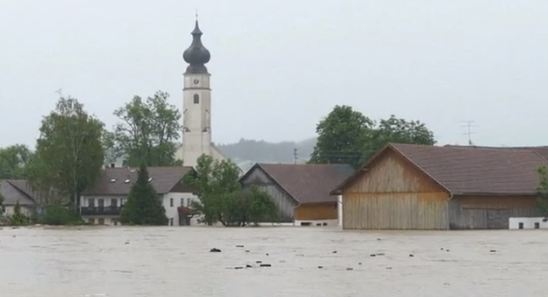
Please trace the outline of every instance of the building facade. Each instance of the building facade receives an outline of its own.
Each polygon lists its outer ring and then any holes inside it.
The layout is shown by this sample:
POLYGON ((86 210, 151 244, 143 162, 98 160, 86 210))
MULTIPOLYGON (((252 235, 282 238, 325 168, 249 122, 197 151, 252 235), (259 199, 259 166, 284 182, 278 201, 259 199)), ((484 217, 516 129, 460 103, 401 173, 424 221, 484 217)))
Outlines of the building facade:
POLYGON ((197 159, 203 154, 211 156, 215 159, 223 159, 222 153, 212 144, 211 109, 211 100, 210 75, 205 65, 210 59, 210 53, 203 45, 201 39, 202 33, 196 20, 195 28, 192 32, 193 40, 189 48, 184 52, 183 57, 185 61, 189 64, 184 74, 183 105, 183 143, 176 155, 176 158, 182 160, 185 166, 196 167, 197 159))
POLYGON ((254 186, 268 193, 277 207, 280 222, 292 223, 296 225, 338 225, 338 208, 337 197, 330 195, 329 191, 350 176, 353 170, 349 165, 335 164, 264 164, 260 163, 253 166, 240 180, 244 188, 254 186))
MULTIPOLYGON (((94 186, 87 190, 81 195, 80 202, 81 207, 80 212, 84 220, 90 224, 109 225, 120 225, 120 214, 123 207, 127 201, 127 198, 132 186, 137 181, 137 170, 133 168, 105 168, 94 186)), ((151 167, 147 168, 149 173, 150 181, 157 193, 165 209, 168 220, 168 225, 173 226, 187 225, 197 223, 197 217, 187 217, 186 214, 194 201, 198 201, 197 197, 190 188, 184 185, 183 180, 184 176, 194 170, 190 167, 186 167, 174 166, 172 167, 151 167)))
POLYGON ((39 196, 31 187, 27 180, 11 179, 4 180, 0 180, 0 194, 3 198, 1 211, 4 216, 10 216, 14 214, 16 204, 19 204, 21 213, 27 217, 31 217, 37 209, 39 196))
POLYGON ((537 170, 539 166, 548 164, 541 152, 547 148, 509 148, 445 147, 399 144, 390 144, 378 153, 363 167, 336 189, 333 194, 342 194, 343 229, 508 229, 510 217, 536 217, 540 214, 536 204, 538 180, 537 170))

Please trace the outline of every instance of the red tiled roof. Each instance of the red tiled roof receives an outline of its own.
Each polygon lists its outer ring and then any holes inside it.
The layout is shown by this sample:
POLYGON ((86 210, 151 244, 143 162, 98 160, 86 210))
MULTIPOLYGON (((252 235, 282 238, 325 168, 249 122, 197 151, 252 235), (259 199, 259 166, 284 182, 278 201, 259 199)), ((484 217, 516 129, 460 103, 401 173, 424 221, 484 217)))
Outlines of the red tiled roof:
POLYGON ((331 196, 329 192, 337 185, 339 184, 352 174, 353 170, 351 166, 344 164, 267 164, 261 163, 254 166, 250 171, 256 168, 260 168, 294 199, 299 203, 311 203, 332 202, 336 202, 336 197, 331 196))

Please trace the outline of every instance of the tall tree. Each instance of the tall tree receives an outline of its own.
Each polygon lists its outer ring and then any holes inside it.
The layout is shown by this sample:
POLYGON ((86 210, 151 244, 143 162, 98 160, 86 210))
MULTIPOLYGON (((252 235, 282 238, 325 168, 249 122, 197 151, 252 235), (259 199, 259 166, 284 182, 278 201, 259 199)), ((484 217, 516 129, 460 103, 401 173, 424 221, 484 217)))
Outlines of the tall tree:
POLYGON ((179 121, 181 116, 176 107, 167 103, 168 93, 159 91, 153 97, 149 97, 145 100, 136 95, 129 103, 118 109, 114 113, 122 122, 116 125, 114 135, 114 140, 116 144, 116 150, 119 155, 123 155, 127 157, 128 165, 133 166, 138 166, 142 163, 148 166, 161 166, 172 165, 176 163, 174 156, 176 148, 175 140, 179 139, 181 127, 179 121))
POLYGON ((74 210, 79 208, 79 197, 83 190, 94 182, 98 176, 103 163, 104 155, 101 139, 103 131, 103 124, 96 118, 87 114, 82 105, 77 99, 61 97, 57 103, 55 110, 43 119, 34 157, 30 161, 28 174, 31 183, 41 189, 49 189, 54 188, 59 193, 70 197, 70 203, 74 210))
POLYGON ((363 153, 360 161, 365 162, 380 149, 390 142, 395 143, 419 144, 426 145, 434 145, 435 143, 433 132, 428 129, 425 124, 418 121, 408 121, 404 119, 400 119, 393 115, 392 115, 387 119, 380 120, 379 124, 374 129, 365 142, 363 153))
POLYGON ((346 163, 356 166, 361 158, 363 151, 364 142, 371 134, 374 122, 358 111, 354 111, 351 106, 339 106, 337 105, 328 115, 325 119, 321 120, 317 126, 316 131, 318 134, 317 142, 311 157, 310 163, 346 163))
POLYGON ((435 143, 433 133, 424 124, 419 121, 409 121, 397 118, 393 115, 386 119, 380 120, 377 124, 358 111, 354 111, 350 106, 336 106, 324 120, 320 121, 317 127, 318 138, 317 143, 311 158, 310 163, 346 163, 356 167, 366 161, 376 152, 389 142, 431 145, 435 143))
POLYGON ((30 159, 32 154, 28 148, 24 145, 14 145, 4 148, 0 148, 0 179, 12 179, 23 178, 25 175, 25 169, 30 159))
POLYGON ((121 222, 124 224, 137 225, 167 225, 168 220, 165 214, 165 209, 162 205, 159 197, 150 182, 148 172, 145 166, 141 164, 138 174, 138 178, 136 182, 132 187, 128 196, 128 199, 122 210, 121 217, 121 222))

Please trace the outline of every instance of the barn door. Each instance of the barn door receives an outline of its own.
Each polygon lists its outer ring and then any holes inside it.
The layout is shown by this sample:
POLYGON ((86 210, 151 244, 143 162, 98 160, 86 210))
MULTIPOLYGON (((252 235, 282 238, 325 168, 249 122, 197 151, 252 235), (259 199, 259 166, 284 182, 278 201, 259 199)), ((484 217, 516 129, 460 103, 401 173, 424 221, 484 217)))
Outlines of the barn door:
POLYGON ((509 223, 508 221, 510 216, 510 210, 506 209, 488 209, 487 212, 487 228, 492 229, 508 229, 509 223))

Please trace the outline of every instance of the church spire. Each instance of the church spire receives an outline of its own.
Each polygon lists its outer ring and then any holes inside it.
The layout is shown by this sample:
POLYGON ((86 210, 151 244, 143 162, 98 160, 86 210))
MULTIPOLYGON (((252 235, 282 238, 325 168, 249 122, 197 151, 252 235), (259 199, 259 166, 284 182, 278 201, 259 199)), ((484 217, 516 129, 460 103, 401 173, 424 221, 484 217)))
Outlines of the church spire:
POLYGON ((193 37, 193 41, 188 49, 183 52, 183 57, 186 62, 190 64, 186 69, 186 73, 207 73, 207 69, 204 64, 210 61, 210 54, 208 50, 204 47, 201 41, 201 35, 203 34, 199 27, 198 21, 196 18, 195 27, 191 34, 193 37))

